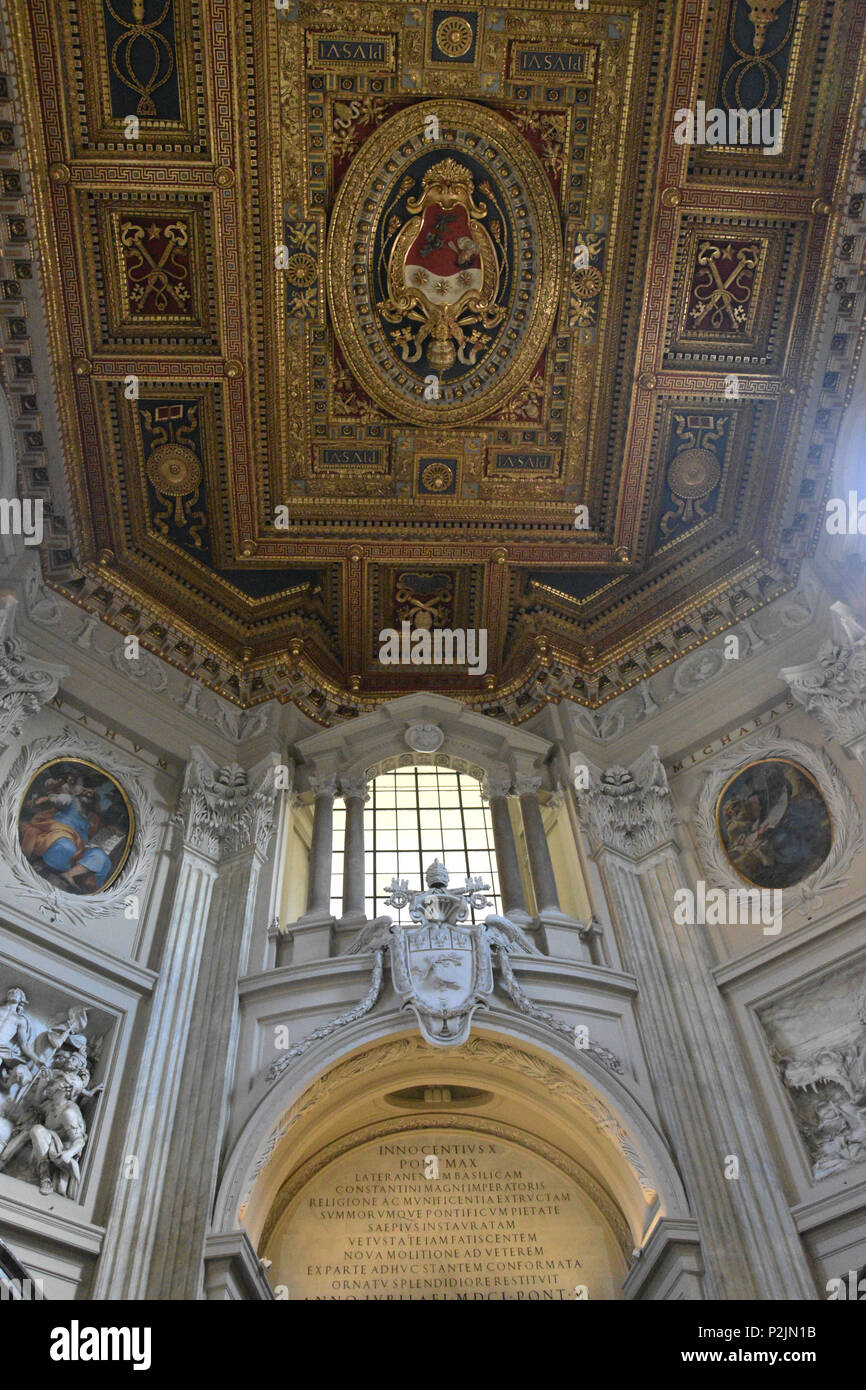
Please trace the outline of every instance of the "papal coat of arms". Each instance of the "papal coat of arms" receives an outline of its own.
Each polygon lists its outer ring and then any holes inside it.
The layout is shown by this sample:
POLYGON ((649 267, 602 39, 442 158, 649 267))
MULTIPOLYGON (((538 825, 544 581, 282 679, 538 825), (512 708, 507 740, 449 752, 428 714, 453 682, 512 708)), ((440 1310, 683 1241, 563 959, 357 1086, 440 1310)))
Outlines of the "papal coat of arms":
MULTIPOLYGON (((486 923, 463 924, 471 907, 487 906, 480 880, 468 880, 465 890, 449 891, 447 869, 437 861, 426 871, 427 891, 411 894, 405 882, 392 882, 387 904, 399 908, 410 903, 410 915, 417 926, 401 928, 392 934, 391 963, 394 987, 416 1014, 423 1037, 435 1045, 456 1045, 468 1038, 473 1012, 485 1003, 493 988, 493 972, 486 923)), ((521 932, 524 949, 533 949, 521 932)))
POLYGON ((393 339, 400 346, 404 362, 417 362, 423 353, 434 372, 446 372, 458 359, 463 365, 474 366, 479 351, 490 346, 486 332, 500 323, 507 311, 496 302, 501 290, 502 268, 497 250, 483 222, 487 215, 486 205, 475 201, 473 176, 467 168, 450 157, 434 166, 423 176, 420 196, 407 200, 407 212, 415 214, 394 238, 388 264, 388 298, 378 306, 383 317, 391 323, 410 322, 393 339))
POLYGON ((417 424, 454 427, 488 416, 512 397, 532 375, 556 322, 562 279, 562 237, 557 199, 547 172, 530 142, 506 116, 472 102, 443 98, 436 102, 437 133, 432 138, 423 104, 413 104, 382 121, 361 146, 336 191, 326 239, 326 281, 329 318, 344 361, 366 395, 398 419, 417 424))
MULTIPOLYGON (((394 923, 390 915, 379 916, 361 930, 346 955, 372 955, 373 967, 371 986, 361 1003, 315 1030, 268 1067, 268 1081, 279 1079, 293 1061, 317 1042, 372 1011, 383 985, 385 953, 389 953, 394 990, 415 1014, 424 1040, 436 1047, 458 1046, 468 1040, 474 1012, 491 1002, 494 990, 494 961, 498 967, 502 988, 515 1007, 541 1024, 574 1039, 574 1026, 538 1006, 529 998, 517 980, 510 959, 512 954, 539 957, 539 950, 523 930, 507 918, 491 913, 482 921, 467 922, 471 910, 477 912, 490 905, 486 893, 490 891, 480 878, 467 877, 465 887, 450 890, 448 869, 437 860, 426 869, 426 889, 411 891, 406 880, 392 880, 385 903, 400 910, 408 905, 412 924, 394 923)), ((582 1048, 609 1070, 622 1074, 622 1062, 612 1051, 593 1042, 581 1042, 582 1048)))

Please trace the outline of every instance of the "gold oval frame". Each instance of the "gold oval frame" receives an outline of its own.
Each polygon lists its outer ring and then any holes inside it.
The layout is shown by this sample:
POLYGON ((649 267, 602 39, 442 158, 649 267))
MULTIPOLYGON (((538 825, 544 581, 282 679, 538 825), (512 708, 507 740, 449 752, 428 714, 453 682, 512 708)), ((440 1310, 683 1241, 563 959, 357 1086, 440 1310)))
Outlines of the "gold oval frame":
MULTIPOLYGON (((724 796, 730 786, 742 775, 752 767, 760 766, 769 762, 782 763, 793 767, 808 779, 819 795, 826 811, 830 828, 830 847, 823 863, 831 852, 835 836, 833 817, 825 795, 815 776, 793 757, 769 754, 766 756, 752 759, 731 775, 720 789, 716 796, 714 816, 717 836, 725 857, 733 872, 745 883, 754 888, 765 891, 772 891, 750 879, 737 868, 730 856, 721 829, 719 811, 724 796)), ((797 886, 811 875, 806 874, 803 878, 781 890, 786 891, 797 886)))
MULTIPOLYGON (((24 790, 20 800, 16 817, 16 828, 18 832, 20 845, 20 826, 21 812, 33 785, 48 769, 64 764, 78 764, 91 769, 110 782, 118 789, 125 805, 129 820, 129 831, 123 852, 114 871, 100 888, 85 894, 69 892, 68 896, 78 899, 94 898, 107 891, 116 881, 126 864, 132 848, 136 827, 135 814, 127 793, 115 775, 100 765, 79 756, 71 755, 51 759, 39 767, 34 773, 24 790)), ((29 860, 27 860, 29 867, 38 873, 29 860)), ((66 889, 58 886, 58 891, 66 893, 66 889)))
MULTIPOLYGON (((370 198, 370 182, 411 135, 423 135, 430 102, 420 102, 386 120, 362 147, 345 176, 334 201, 328 227, 325 282, 332 323, 341 350, 355 375, 363 365, 368 370, 357 378, 372 398, 400 421, 444 428, 459 427, 491 415, 525 384, 536 365, 543 347, 554 331, 562 284, 563 255, 559 211, 554 194, 540 161, 521 133, 490 109, 468 101, 436 99, 435 112, 442 128, 452 123, 474 132, 508 161, 523 186, 533 211, 544 256, 543 270, 521 344, 503 371, 470 402, 448 402, 447 414, 441 403, 410 401, 381 377, 357 322, 351 292, 352 266, 359 258, 355 251, 357 223, 362 215, 372 221, 378 216, 362 206, 370 198)), ((375 235, 369 234, 365 263, 368 287, 372 282, 372 260, 375 235)), ((443 157, 461 158, 461 148, 443 143, 443 157)), ((476 149, 471 156, 483 164, 482 156, 476 149)), ((378 215, 386 203, 383 195, 378 215)))

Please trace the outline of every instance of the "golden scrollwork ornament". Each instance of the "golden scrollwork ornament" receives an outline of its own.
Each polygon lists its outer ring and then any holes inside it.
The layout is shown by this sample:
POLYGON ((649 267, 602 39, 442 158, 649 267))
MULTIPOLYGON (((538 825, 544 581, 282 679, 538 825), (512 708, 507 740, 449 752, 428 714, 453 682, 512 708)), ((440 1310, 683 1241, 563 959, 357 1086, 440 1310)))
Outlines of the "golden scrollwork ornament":
POLYGON ((504 319, 506 309, 495 302, 501 290, 502 270, 493 241, 482 223, 488 209, 474 200, 472 172, 452 159, 446 159, 423 175, 421 196, 407 200, 407 210, 415 215, 394 240, 389 258, 388 275, 389 297, 378 306, 381 315, 391 323, 401 323, 407 319, 419 325, 394 336, 399 341, 404 362, 417 362, 424 351, 434 372, 445 372, 457 361, 474 367, 479 350, 489 343, 483 329, 492 329, 504 319))
POLYGON ((162 509, 154 512, 153 520, 158 532, 167 537, 170 525, 180 532, 187 528, 189 541, 199 550, 203 545, 201 532, 206 523, 206 512, 194 509, 200 498, 203 479, 202 465, 196 453, 187 440, 197 429, 197 405, 190 403, 182 415, 180 406, 158 407, 156 411, 142 410, 142 418, 145 431, 155 443, 145 462, 145 471, 162 509))

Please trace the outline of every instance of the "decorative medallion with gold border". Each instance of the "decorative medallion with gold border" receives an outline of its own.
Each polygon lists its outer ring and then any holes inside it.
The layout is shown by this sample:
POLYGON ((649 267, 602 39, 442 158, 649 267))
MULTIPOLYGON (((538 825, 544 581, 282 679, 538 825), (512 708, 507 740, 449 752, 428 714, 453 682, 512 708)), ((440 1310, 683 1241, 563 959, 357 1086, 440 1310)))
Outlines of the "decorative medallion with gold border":
POLYGON ((327 270, 328 290, 334 327, 344 355, 375 400, 401 420, 454 427, 490 414, 524 384, 552 330, 560 294, 561 258, 556 204, 546 174, 531 147, 510 123, 477 105, 451 100, 435 103, 440 138, 431 142, 423 108, 413 107, 387 120, 363 147, 339 191, 331 219, 327 270))

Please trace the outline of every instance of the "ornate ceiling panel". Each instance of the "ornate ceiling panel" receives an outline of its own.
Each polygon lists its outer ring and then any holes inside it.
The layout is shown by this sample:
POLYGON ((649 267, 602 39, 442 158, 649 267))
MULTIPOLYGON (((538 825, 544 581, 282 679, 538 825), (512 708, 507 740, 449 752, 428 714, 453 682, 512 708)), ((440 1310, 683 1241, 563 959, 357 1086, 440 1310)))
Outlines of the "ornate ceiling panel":
MULTIPOLYGON (((866 0, 592 4, 583 11, 564 0, 452 4, 223 0, 33 0, 10 15, 18 93, 2 158, 8 210, 19 206, 5 171, 28 166, 63 437, 71 540, 59 525, 45 563, 49 583, 239 703, 292 698, 323 723, 423 684, 516 719, 563 695, 595 707, 792 587, 820 523, 835 434, 862 344, 861 197, 852 191, 866 164, 858 122, 864 94, 866 0), (487 670, 381 664, 378 633, 403 625, 487 630, 487 670), (763 144, 739 143, 728 114, 752 108, 763 144), (827 304, 846 307, 850 329, 827 337, 827 304), (683 110, 710 143, 680 143, 683 110)), ((11 351, 6 380, 28 391, 25 355, 11 351)), ((28 225, 18 219, 16 262, 26 263, 28 225)))

